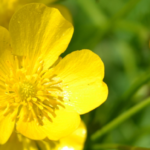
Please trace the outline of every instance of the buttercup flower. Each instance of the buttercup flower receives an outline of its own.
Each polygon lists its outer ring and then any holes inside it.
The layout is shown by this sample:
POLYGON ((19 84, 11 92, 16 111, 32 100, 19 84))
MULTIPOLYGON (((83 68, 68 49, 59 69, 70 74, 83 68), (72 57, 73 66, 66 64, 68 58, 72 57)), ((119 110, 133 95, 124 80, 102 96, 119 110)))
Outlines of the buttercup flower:
POLYGON ((68 136, 59 140, 60 141, 51 141, 47 139, 46 140, 38 141, 32 140, 25 137, 20 134, 18 134, 14 132, 13 133, 8 141, 4 145, 0 145, 0 149, 3 150, 35 150, 39 150, 40 147, 40 150, 83 150, 84 143, 86 138, 86 128, 83 122, 81 122, 78 128, 72 133, 68 136))
POLYGON ((62 59, 58 56, 65 51, 69 43, 73 33, 73 27, 71 23, 64 19, 60 12, 55 8, 49 8, 42 4, 30 4, 23 7, 17 12, 15 13, 10 22, 9 31, 2 27, 0 29, 0 134, 0 143, 3 144, 9 139, 14 129, 18 132, 27 137, 34 140, 41 140, 47 137, 51 140, 57 140, 70 134, 79 126, 80 120, 80 115, 88 112, 102 104, 107 99, 108 91, 106 84, 102 81, 104 76, 104 66, 99 56, 89 50, 82 50, 73 52, 62 59))

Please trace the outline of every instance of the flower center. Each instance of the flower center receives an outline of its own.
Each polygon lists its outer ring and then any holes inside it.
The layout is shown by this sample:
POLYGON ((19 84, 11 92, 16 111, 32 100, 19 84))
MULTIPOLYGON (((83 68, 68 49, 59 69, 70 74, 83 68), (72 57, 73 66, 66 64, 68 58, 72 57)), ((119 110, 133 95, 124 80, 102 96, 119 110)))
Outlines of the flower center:
MULTIPOLYGON (((52 121, 52 116, 55 117, 55 110, 61 108, 59 107, 64 107, 64 98, 63 85, 61 80, 54 73, 52 68, 47 69, 43 69, 44 67, 44 61, 39 60, 31 70, 29 68, 28 62, 26 58, 22 57, 22 58, 15 56, 13 61, 12 62, 8 62, 9 72, 10 72, 8 76, 6 77, 5 82, 5 95, 7 96, 7 100, 3 105, 4 111, 7 112, 3 115, 6 115, 10 113, 9 109, 13 110, 16 106, 21 111, 23 107, 24 113, 24 121, 28 121, 28 122, 33 120, 37 122, 38 125, 43 125, 43 120, 45 116, 48 120, 52 121)), ((20 117, 19 116, 19 110, 17 115, 16 113, 15 119, 20 117)))
POLYGON ((33 97, 35 94, 35 88, 32 84, 28 83, 24 82, 26 83, 22 83, 20 86, 19 93, 22 100, 24 100, 30 97, 33 97))

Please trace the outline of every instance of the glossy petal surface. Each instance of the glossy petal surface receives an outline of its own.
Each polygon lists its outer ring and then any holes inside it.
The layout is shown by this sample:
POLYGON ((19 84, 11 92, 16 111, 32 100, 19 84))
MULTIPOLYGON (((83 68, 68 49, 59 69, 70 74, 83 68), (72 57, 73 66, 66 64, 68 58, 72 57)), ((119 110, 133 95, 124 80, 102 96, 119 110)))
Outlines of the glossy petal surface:
MULTIPOLYGON (((10 54, 11 54, 10 49, 10 38, 9 33, 5 28, 1 27, 0 28, 0 103, 4 104, 5 103, 6 103, 7 96, 4 95, 5 86, 4 82, 5 80, 5 76, 8 71, 8 69, 6 65, 5 66, 6 61, 11 59, 10 54)), ((14 128, 15 122, 16 121, 12 121, 13 117, 16 112, 16 111, 10 114, 11 113, 4 115, 6 116, 2 115, 5 113, 6 107, 2 107, 5 105, 1 105, 0 118, 0 144, 4 144, 7 141, 11 134, 14 128)))
MULTIPOLYGON (((42 4, 31 4, 25 6, 16 13, 13 16, 10 22, 10 34, 12 38, 12 40, 13 54, 21 56, 28 56, 30 60, 30 64, 31 64, 35 63, 38 57, 39 57, 44 60, 45 64, 44 62, 46 68, 51 66, 58 58, 61 53, 65 51, 69 43, 73 33, 73 28, 72 24, 67 21, 56 8, 51 8, 46 6, 42 4)), ((30 68, 33 68, 32 64, 30 68)))
POLYGON ((6 143, 9 138, 11 135, 14 129, 15 124, 15 120, 13 119, 17 112, 17 108, 16 110, 10 113, 6 116, 3 116, 2 112, 1 111, 0 118, 0 144, 2 144, 6 143))
POLYGON ((10 44, 10 36, 8 31, 4 28, 0 26, 0 72, 2 76, 4 73, 4 77, 8 71, 8 67, 6 67, 6 60, 7 62, 10 58, 11 60, 12 55, 11 57, 10 44))
POLYGON ((108 94, 108 90, 107 86, 102 80, 104 76, 104 67, 103 63, 98 55, 89 50, 83 50, 79 51, 76 51, 68 55, 57 65, 55 69, 55 73, 61 78, 63 82, 66 86, 66 96, 70 101, 65 103, 68 105, 74 106, 75 109, 78 113, 83 114, 90 111, 95 108, 102 104, 106 99, 108 94))

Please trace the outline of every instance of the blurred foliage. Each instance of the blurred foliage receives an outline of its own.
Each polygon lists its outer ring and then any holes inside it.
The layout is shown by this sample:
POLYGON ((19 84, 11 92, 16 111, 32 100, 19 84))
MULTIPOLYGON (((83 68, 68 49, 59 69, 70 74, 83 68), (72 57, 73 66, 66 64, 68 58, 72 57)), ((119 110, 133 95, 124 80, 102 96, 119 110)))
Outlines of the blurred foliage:
MULTIPOLYGON (((98 108, 87 114, 82 116, 82 117, 88 128, 88 138, 84 148, 92 150, 93 144, 103 144, 107 145, 107 143, 111 144, 128 145, 127 149, 131 149, 130 146, 133 146, 146 148, 150 148, 150 106, 144 107, 136 113, 123 121, 107 132, 100 138, 95 141, 91 141, 91 136, 96 132, 106 126, 115 118, 119 116, 124 112, 128 112, 133 107, 143 102, 145 98, 149 97, 150 93, 150 86, 149 82, 150 78, 150 51, 149 47, 150 29, 150 0, 61 0, 57 2, 67 7, 70 11, 73 18, 73 22, 75 29, 74 35, 70 44, 66 52, 61 56, 63 56, 75 50, 84 49, 90 49, 99 55, 105 64, 105 81, 108 85, 109 89, 109 95, 106 102, 98 108)), ((109 147, 105 146, 101 149, 112 149, 109 147)), ((118 146, 112 148, 118 150, 118 146)))

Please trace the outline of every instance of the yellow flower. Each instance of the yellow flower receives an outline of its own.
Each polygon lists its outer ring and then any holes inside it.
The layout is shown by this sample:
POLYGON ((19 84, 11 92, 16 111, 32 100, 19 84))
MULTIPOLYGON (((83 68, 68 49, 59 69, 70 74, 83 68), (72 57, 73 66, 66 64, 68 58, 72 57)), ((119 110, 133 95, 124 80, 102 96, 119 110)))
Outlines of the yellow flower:
POLYGON ((83 150, 84 143, 86 138, 86 128, 83 122, 81 122, 79 127, 72 133, 68 136, 59 140, 60 141, 51 141, 47 139, 43 141, 39 141, 31 140, 21 135, 14 132, 13 133, 8 141, 4 145, 0 145, 0 150, 28 150, 38 150, 40 147, 40 150, 83 150))
POLYGON ((102 81, 104 76, 104 66, 99 56, 88 50, 82 50, 73 52, 65 57, 61 60, 58 56, 65 51, 69 43, 73 33, 73 28, 72 24, 63 18, 59 11, 55 8, 49 8, 42 4, 30 4, 23 7, 16 13, 15 13, 10 22, 9 31, 2 27, 0 29, 0 134, 0 143, 3 144, 7 141, 15 128, 21 134, 31 139, 40 140, 47 137, 52 140, 57 140, 70 134, 79 126, 80 120, 80 115, 88 112, 102 104, 107 99, 108 91, 106 84, 102 81))

